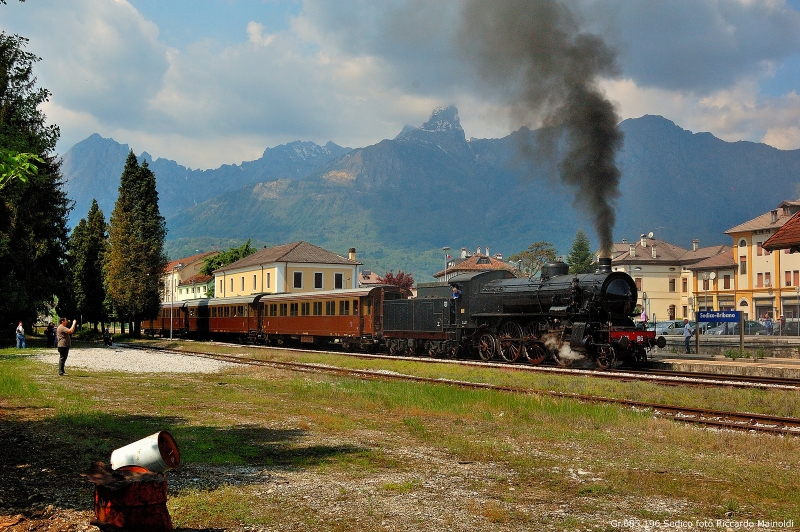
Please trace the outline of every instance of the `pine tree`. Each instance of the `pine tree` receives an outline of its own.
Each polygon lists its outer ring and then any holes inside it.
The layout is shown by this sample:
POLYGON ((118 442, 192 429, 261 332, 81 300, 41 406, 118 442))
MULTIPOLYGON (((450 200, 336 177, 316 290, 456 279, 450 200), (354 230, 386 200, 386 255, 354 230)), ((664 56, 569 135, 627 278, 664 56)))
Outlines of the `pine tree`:
POLYGON ((0 197, 0 275, 4 293, 0 301, 0 329, 21 320, 31 323, 57 295, 62 303, 70 300, 66 261, 67 237, 66 218, 71 205, 64 191, 59 162, 53 153, 59 136, 58 126, 46 125, 46 117, 39 108, 49 98, 50 92, 43 88, 37 88, 32 68, 39 58, 23 50, 28 39, 0 32, 0 152, 12 156, 25 153, 27 166, 26 179, 15 179, 6 183, 0 197))
POLYGON ((107 317, 104 304, 106 296, 103 278, 103 262, 108 244, 107 225, 102 211, 99 207, 96 200, 93 200, 87 218, 81 220, 73 230, 70 240, 70 264, 72 271, 73 288, 75 295, 75 305, 85 321, 93 323, 96 331, 98 323, 106 321, 107 317))
POLYGON ((156 317, 160 307, 159 280, 167 261, 164 251, 164 241, 166 237, 166 223, 159 210, 155 176, 145 161, 140 167, 132 150, 127 159, 121 178, 118 198, 111 216, 109 232, 109 247, 105 262, 106 288, 118 317, 130 321, 134 327, 134 335, 139 335, 141 320, 156 317))
POLYGON ((590 248, 589 238, 583 230, 579 229, 573 242, 572 248, 567 257, 566 262, 569 266, 569 272, 573 274, 592 273, 595 269, 594 263, 595 257, 590 248))

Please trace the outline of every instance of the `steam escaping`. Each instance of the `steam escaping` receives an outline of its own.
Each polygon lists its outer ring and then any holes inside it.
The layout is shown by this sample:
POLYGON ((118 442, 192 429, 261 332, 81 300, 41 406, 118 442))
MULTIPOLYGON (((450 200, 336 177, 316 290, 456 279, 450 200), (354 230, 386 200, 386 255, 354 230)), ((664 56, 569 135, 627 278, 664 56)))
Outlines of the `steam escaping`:
POLYGON ((459 47, 476 66, 483 80, 511 104, 513 113, 526 120, 541 120, 542 126, 537 137, 537 153, 557 162, 562 181, 576 189, 575 203, 585 205, 590 210, 603 255, 610 255, 613 246, 614 206, 619 194, 620 172, 616 165, 615 154, 622 144, 623 136, 617 127, 619 119, 612 103, 606 99, 597 86, 598 78, 618 74, 615 54, 598 36, 581 32, 576 18, 564 3, 553 0, 468 0, 462 13, 463 20, 458 32, 459 47), (559 146, 565 140, 566 150, 559 146))
POLYGON ((568 344, 564 343, 562 344, 558 335, 552 334, 554 335, 544 335, 543 340, 546 347, 553 352, 557 352, 557 357, 561 360, 569 360, 574 361, 584 359, 586 355, 572 350, 568 344))

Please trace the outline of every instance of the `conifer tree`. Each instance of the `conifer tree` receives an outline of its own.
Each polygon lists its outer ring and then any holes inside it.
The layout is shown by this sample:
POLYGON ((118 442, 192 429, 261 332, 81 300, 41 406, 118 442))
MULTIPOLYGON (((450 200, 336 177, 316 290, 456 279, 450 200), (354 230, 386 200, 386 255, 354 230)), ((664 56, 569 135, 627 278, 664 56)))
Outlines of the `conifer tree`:
POLYGON ((72 271, 73 288, 75 295, 75 305, 85 321, 93 323, 96 331, 98 323, 106 321, 107 315, 104 304, 106 296, 103 278, 103 263, 108 243, 107 226, 104 216, 98 205, 97 201, 93 199, 87 218, 81 220, 73 230, 70 240, 70 264, 72 271))
POLYGON ((589 238, 583 230, 579 229, 573 242, 571 250, 567 257, 566 262, 569 266, 569 272, 573 274, 592 273, 595 269, 595 257, 590 248, 589 238))
POLYGON ((69 301, 66 261, 67 238, 66 218, 71 205, 64 191, 59 162, 53 153, 59 136, 58 126, 46 124, 46 117, 39 107, 49 99, 50 91, 37 87, 32 67, 40 58, 23 50, 28 42, 25 38, 0 32, 0 152, 8 155, 11 166, 24 171, 26 179, 7 180, 0 196, 0 273, 0 282, 4 291, 0 304, 0 328, 20 320, 30 324, 57 295, 61 301, 69 301), (25 154, 25 161, 20 160, 16 154, 25 154))
POLYGON ((166 235, 166 223, 159 210, 155 176, 145 161, 140 167, 132 150, 128 156, 121 178, 118 198, 111 216, 109 232, 109 247, 105 262, 106 289, 120 320, 128 320, 134 325, 133 335, 139 335, 141 320, 156 317, 160 307, 159 286, 160 276, 167 263, 167 258, 164 252, 164 243, 166 235))

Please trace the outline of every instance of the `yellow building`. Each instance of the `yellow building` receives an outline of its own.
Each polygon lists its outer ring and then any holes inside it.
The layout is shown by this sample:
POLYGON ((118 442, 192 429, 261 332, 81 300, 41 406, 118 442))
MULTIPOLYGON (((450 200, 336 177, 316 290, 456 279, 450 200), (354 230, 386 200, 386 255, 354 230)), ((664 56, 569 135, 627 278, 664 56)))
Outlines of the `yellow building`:
POLYGON ((215 297, 219 298, 245 296, 262 293, 274 293, 305 292, 337 290, 356 288, 360 263, 355 260, 355 248, 350 248, 348 259, 339 255, 303 241, 263 249, 249 256, 214 271, 215 297))
POLYGON ((204 265, 204 259, 219 254, 216 250, 197 254, 192 256, 182 258, 169 262, 164 269, 161 276, 161 290, 160 294, 162 303, 167 303, 202 297, 206 297, 205 287, 199 284, 183 285, 188 281, 198 278, 200 271, 204 265))
POLYGON ((762 247, 768 238, 780 229, 795 213, 800 212, 800 200, 782 202, 777 208, 726 231, 733 239, 733 255, 737 268, 736 281, 735 310, 742 311, 748 319, 762 319, 767 313, 774 319, 784 315, 788 321, 798 321, 800 310, 800 254, 789 253, 789 249, 778 250, 771 252, 762 247))

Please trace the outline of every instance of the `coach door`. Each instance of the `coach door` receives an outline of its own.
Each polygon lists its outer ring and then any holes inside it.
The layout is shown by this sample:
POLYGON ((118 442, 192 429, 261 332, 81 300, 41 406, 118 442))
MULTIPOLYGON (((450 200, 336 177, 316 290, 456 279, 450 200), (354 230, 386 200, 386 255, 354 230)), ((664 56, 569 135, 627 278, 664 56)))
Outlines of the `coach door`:
POLYGON ((375 331, 373 320, 373 302, 378 299, 370 296, 360 298, 359 327, 361 336, 373 336, 375 331))

